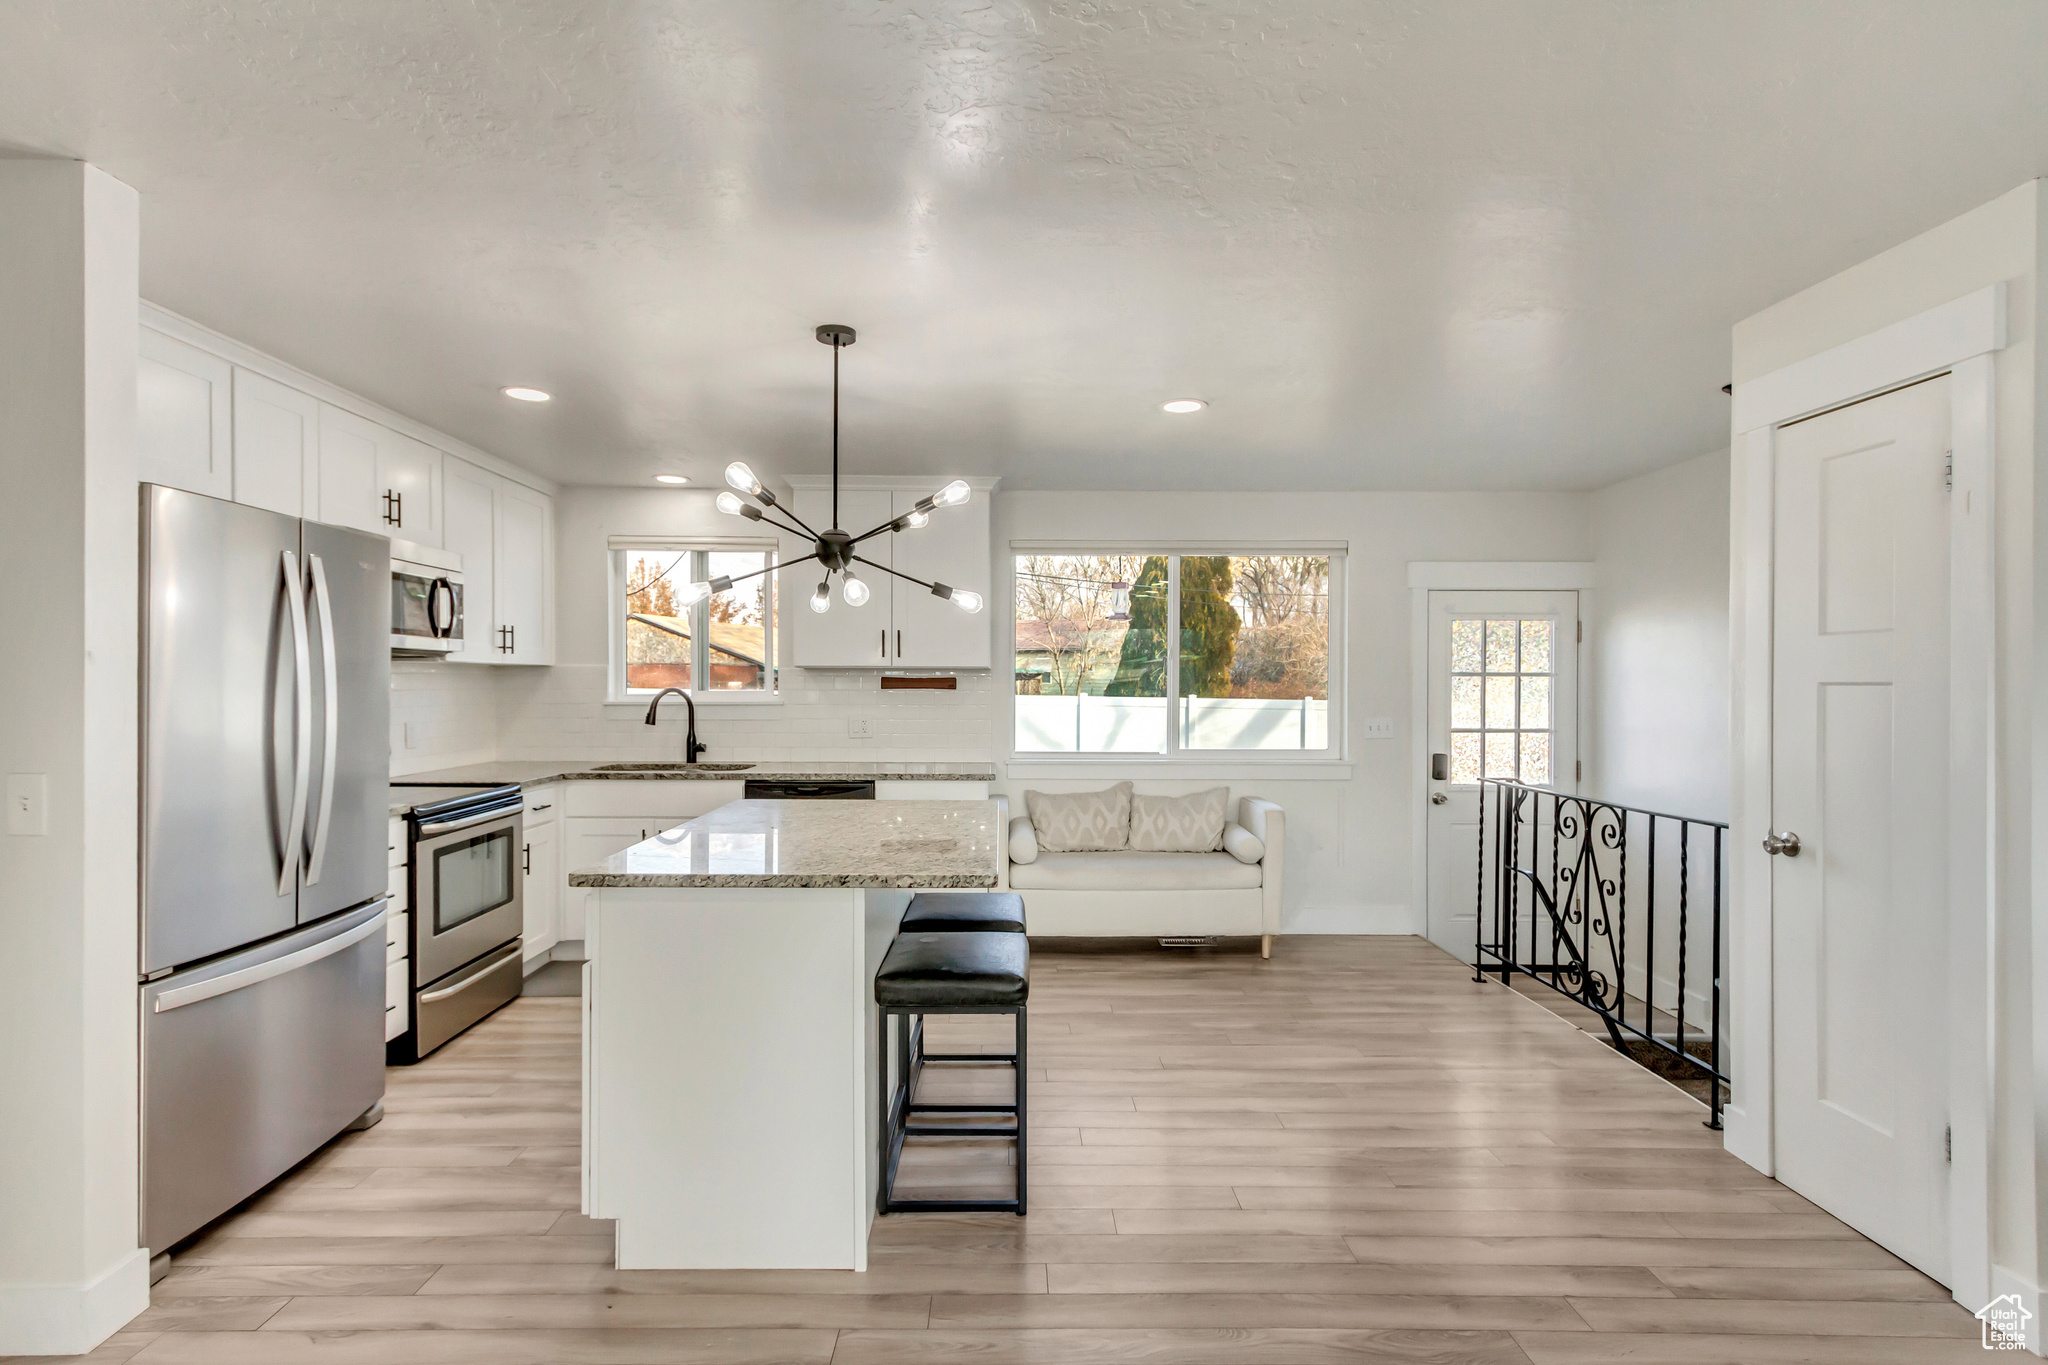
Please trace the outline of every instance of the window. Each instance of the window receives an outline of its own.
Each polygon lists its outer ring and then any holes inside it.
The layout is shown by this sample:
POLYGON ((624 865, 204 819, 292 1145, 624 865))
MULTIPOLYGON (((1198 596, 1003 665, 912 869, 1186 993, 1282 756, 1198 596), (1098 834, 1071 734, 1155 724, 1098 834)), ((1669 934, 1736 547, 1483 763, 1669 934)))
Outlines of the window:
POLYGON ((1060 554, 1019 554, 1014 561, 1016 753, 1176 754, 1200 751, 1329 752, 1333 747, 1330 727, 1332 555, 1060 554))
POLYGON ((612 695, 621 699, 679 686, 699 696, 771 696, 776 690, 774 573, 762 573, 776 563, 774 550, 709 548, 676 544, 612 549, 613 619, 612 695), (678 605, 678 594, 688 584, 722 576, 738 578, 751 574, 731 590, 685 608, 678 605))
POLYGON ((1451 782, 1471 785, 1486 777, 1546 787, 1552 781, 1552 659, 1555 622, 1548 619, 1461 618, 1451 622, 1451 782))

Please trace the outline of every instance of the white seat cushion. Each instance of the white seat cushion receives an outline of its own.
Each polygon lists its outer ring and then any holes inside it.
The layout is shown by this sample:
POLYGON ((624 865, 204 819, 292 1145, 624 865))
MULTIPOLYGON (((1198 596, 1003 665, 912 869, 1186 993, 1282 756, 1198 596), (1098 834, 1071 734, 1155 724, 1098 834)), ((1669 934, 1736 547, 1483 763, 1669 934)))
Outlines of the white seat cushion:
POLYGON ((1214 890, 1255 889, 1262 885, 1262 867, 1244 863, 1224 852, 1206 853, 1122 851, 1116 852, 1041 852, 1033 864, 1011 864, 1009 880, 1012 890, 1214 890))

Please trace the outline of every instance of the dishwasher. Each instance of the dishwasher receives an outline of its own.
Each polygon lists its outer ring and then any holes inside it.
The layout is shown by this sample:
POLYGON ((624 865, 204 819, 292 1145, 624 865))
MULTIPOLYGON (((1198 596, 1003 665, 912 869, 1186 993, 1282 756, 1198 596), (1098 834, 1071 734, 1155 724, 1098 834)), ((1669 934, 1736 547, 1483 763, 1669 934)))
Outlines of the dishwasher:
POLYGON ((875 782, 871 780, 811 781, 746 780, 743 793, 747 799, 803 799, 876 800, 875 782))

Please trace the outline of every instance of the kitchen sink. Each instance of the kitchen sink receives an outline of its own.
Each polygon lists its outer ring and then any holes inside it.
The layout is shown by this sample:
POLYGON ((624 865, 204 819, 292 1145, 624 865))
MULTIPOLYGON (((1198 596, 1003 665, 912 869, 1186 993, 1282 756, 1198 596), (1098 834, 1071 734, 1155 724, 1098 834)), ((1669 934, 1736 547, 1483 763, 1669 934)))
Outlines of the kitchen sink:
POLYGON ((724 763, 702 762, 691 764, 664 762, 628 762, 600 765, 592 770, 600 772, 625 772, 630 771, 661 772, 682 771, 705 772, 737 772, 751 769, 757 765, 750 763, 724 763))

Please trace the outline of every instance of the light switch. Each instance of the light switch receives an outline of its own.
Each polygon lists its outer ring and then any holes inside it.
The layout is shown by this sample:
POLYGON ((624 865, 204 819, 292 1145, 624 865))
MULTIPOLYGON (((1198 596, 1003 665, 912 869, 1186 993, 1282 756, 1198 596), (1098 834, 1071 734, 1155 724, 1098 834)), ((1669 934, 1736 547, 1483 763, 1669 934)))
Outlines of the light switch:
POLYGON ((43 774, 8 774, 6 780, 7 832, 13 836, 46 836, 48 831, 47 808, 47 777, 43 774))
POLYGON ((1365 739, 1392 738, 1395 732, 1393 719, 1386 717, 1365 718, 1362 723, 1360 737, 1365 739))

